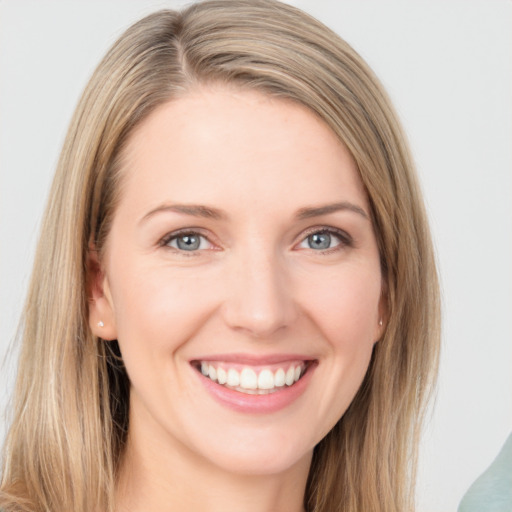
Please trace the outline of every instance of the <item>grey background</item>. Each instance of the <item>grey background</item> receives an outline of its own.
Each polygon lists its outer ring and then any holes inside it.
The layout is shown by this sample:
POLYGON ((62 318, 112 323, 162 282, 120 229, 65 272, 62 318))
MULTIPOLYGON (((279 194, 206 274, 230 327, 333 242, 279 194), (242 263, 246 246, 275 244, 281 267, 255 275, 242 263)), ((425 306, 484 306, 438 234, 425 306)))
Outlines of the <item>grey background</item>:
MULTIPOLYGON (((422 180, 436 244, 442 280, 444 320, 441 377, 436 403, 423 440, 418 502, 419 512, 452 512, 469 485, 493 459, 512 427, 512 137, 512 2, 504 0, 457 1, 305 0, 291 2, 318 17, 353 45, 377 72, 393 99, 407 131, 422 180)), ((8 353, 26 289, 43 206, 70 116, 85 82, 107 48, 128 25, 145 14, 162 7, 175 7, 185 2, 145 1, 5 0, 0 3, 0 363, 8 353)), ((5 406, 13 384, 15 349, 0 369, 0 408, 5 406)), ((0 439, 6 424, 0 420, 0 439)))

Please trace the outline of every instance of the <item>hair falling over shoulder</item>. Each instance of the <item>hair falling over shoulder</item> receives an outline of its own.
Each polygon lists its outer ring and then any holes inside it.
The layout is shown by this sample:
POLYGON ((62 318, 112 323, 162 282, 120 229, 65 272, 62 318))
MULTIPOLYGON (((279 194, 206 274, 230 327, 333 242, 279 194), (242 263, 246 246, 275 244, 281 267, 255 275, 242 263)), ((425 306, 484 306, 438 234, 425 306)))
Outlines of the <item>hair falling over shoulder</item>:
POLYGON ((74 113, 59 161, 45 213, 19 336, 21 345, 11 424, 5 443, 1 468, 0 507, 3 511, 113 512, 117 470, 127 433, 129 386, 117 346, 93 336, 88 324, 87 284, 84 271, 90 240, 102 252, 119 196, 120 153, 133 129, 158 106, 189 91, 200 84, 221 83, 295 101, 314 111, 346 145, 356 162, 369 199, 380 254, 388 314, 384 336, 375 347, 367 376, 347 412, 315 449, 304 501, 307 512, 413 511, 414 507, 414 484, 418 441, 423 415, 436 378, 439 347, 439 296, 435 260, 420 189, 402 130, 386 93, 368 66, 350 46, 322 24, 296 8, 271 0, 206 0, 179 12, 164 10, 150 15, 130 27, 107 53, 90 80, 74 113))

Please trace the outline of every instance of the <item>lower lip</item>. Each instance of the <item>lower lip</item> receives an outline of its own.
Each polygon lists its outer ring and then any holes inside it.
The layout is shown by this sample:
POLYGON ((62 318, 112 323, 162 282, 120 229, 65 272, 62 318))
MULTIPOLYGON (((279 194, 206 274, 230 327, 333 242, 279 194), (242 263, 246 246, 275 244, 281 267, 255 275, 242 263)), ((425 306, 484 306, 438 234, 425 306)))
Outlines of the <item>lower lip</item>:
POLYGON ((309 383, 317 364, 310 364, 305 374, 294 384, 268 394, 258 395, 248 394, 230 389, 218 384, 194 369, 194 371, 200 379, 203 385, 213 398, 223 405, 238 412, 264 414, 278 411, 290 405, 303 394, 309 383))

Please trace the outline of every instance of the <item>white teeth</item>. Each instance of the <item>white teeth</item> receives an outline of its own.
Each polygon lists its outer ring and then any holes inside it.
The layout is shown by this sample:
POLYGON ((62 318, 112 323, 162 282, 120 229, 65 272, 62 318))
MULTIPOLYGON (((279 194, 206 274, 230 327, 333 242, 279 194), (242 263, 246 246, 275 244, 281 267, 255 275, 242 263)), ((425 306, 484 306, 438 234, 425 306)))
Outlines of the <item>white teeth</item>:
POLYGON ((219 367, 217 370, 217 377, 219 384, 225 384, 227 381, 227 374, 225 370, 223 368, 219 367))
POLYGON ((295 379, 295 369, 292 365, 287 371, 286 373, 285 380, 286 385, 290 386, 294 383, 295 379))
POLYGON ((281 387, 285 385, 285 373, 283 369, 279 368, 275 374, 274 379, 274 385, 277 387, 281 387))
POLYGON ((240 387, 247 389, 257 389, 258 385, 258 381, 256 373, 252 369, 248 368, 244 368, 240 375, 240 387))
POLYGON ((236 387, 240 385, 240 377, 239 372, 233 369, 229 369, 227 375, 227 383, 229 386, 236 387))
POLYGON ((258 376, 258 380, 257 381, 259 390, 260 389, 273 389, 275 386, 274 381, 274 377, 273 373, 269 370, 267 369, 263 369, 258 376))
POLYGON ((220 384, 225 385, 238 391, 251 394, 262 394, 271 393, 285 386, 291 386, 300 379, 305 369, 304 363, 292 365, 286 371, 282 368, 278 368, 275 372, 267 368, 263 369, 257 375, 256 371, 249 367, 245 367, 240 372, 233 368, 225 369, 225 367, 218 366, 202 361, 200 364, 200 370, 203 375, 220 384))

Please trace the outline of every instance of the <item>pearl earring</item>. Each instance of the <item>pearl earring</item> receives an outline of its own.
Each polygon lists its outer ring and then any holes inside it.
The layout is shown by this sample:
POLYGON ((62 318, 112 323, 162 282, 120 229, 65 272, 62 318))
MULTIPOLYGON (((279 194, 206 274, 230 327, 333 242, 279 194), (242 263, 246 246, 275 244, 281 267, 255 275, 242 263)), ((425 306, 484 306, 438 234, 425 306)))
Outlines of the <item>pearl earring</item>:
POLYGON ((383 327, 381 326, 383 326, 383 321, 381 318, 379 321, 379 326, 383 327))
POLYGON ((97 325, 99 326, 97 327, 104 327, 104 325, 103 321, 99 321, 97 325))

